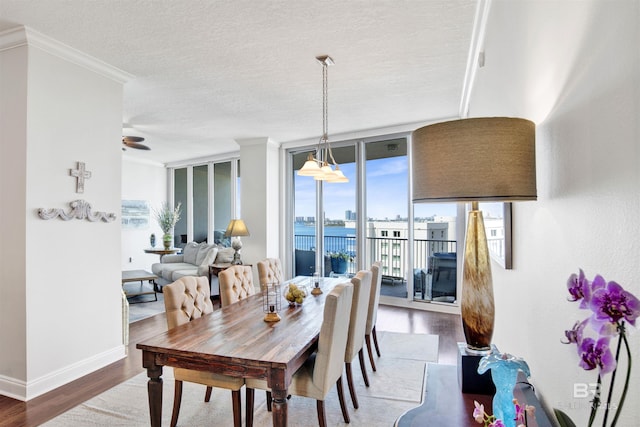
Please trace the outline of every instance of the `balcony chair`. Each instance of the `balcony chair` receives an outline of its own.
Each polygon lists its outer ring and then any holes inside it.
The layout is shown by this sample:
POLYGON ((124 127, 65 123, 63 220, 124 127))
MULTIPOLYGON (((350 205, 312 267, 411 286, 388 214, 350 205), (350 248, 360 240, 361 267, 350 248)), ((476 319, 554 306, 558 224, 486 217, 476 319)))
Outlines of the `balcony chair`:
MULTIPOLYGON (((167 323, 169 330, 213 311, 208 280, 206 277, 185 276, 163 288, 167 323)), ((174 368, 175 385, 174 402, 170 427, 176 427, 181 403, 183 381, 201 384, 207 386, 205 397, 205 402, 209 402, 213 387, 224 388, 232 391, 232 399, 234 427, 241 427, 241 403, 240 390, 244 384, 244 379, 209 372, 178 368, 174 368)))
POLYGON ((353 304, 352 303, 348 332, 348 336, 344 359, 348 386, 354 408, 358 410, 359 406, 353 382, 353 377, 351 367, 352 360, 358 355, 360 366, 366 387, 369 387, 369 382, 365 367, 363 349, 365 337, 365 332, 371 289, 371 282, 372 276, 370 271, 366 270, 361 270, 350 280, 354 287, 353 304))
POLYGON ((379 302, 381 287, 382 274, 381 273, 381 263, 378 261, 372 264, 371 269, 372 277, 371 288, 365 332, 365 340, 371 365, 374 372, 376 371, 376 366, 374 361, 371 343, 371 336, 373 340, 378 357, 380 357, 380 352, 376 332, 376 327, 377 313, 379 302))
MULTIPOLYGON (((343 363, 348 334, 348 330, 342 326, 349 322, 353 295, 353 285, 348 282, 337 285, 326 297, 322 324, 319 337, 317 350, 292 377, 288 392, 295 395, 317 399, 317 414, 320 427, 327 427, 324 400, 335 382, 337 388, 338 396, 345 424, 350 422, 348 410, 345 403, 342 382, 343 363)), ((252 427, 253 419, 254 389, 268 389, 266 380, 246 379, 247 395, 246 404, 247 408, 246 427, 252 427)))

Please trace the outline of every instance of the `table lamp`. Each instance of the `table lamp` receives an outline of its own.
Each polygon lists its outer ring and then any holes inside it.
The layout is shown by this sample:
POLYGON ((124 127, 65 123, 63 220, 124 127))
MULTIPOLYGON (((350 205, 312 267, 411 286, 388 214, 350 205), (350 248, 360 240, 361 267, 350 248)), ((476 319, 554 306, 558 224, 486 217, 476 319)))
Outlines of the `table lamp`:
POLYGON ((225 232, 224 237, 232 237, 231 247, 235 250, 234 257, 232 263, 234 265, 241 265, 243 264, 241 260, 239 251, 242 247, 242 243, 240 239, 241 236, 250 236, 249 232, 243 220, 239 219, 234 219, 230 221, 230 222, 225 232))
POLYGON ((501 117, 471 118, 438 123, 419 128, 412 133, 412 156, 413 202, 473 202, 468 217, 463 264, 461 306, 461 314, 467 353, 476 355, 490 353, 495 313, 490 260, 482 213, 478 208, 478 201, 503 201, 536 200, 535 139, 535 123, 524 119, 501 117))

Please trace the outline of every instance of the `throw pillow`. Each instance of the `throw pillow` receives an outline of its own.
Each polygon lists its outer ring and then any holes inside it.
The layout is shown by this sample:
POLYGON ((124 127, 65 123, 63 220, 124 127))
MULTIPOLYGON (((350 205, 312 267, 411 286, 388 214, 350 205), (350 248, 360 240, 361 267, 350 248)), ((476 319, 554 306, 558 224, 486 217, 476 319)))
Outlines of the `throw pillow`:
MULTIPOLYGON (((204 260, 209 256, 209 252, 213 249, 215 249, 217 254, 217 247, 214 245, 209 245, 205 243, 202 243, 199 248, 195 264, 199 266, 203 264, 204 260)), ((215 258, 215 254, 214 257, 211 261, 207 263, 207 265, 212 263, 215 258)))
POLYGON ((210 248, 207 254, 200 265, 200 266, 204 266, 208 268, 209 265, 213 264, 216 258, 218 253, 218 248, 216 247, 212 247, 214 248, 210 248))
POLYGON ((187 245, 183 248, 184 262, 196 265, 196 260, 199 248, 199 244, 195 242, 190 242, 186 244, 187 245))
POLYGON ((232 262, 234 257, 235 251, 233 248, 222 248, 218 250, 218 251, 215 263, 220 264, 227 264, 232 262))

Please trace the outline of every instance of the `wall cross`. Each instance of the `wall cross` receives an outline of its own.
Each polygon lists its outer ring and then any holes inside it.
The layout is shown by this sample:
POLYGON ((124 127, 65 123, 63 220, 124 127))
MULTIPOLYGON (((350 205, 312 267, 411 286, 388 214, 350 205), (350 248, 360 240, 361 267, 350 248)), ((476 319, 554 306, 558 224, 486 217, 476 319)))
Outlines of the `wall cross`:
POLYGON ((70 169, 70 175, 77 178, 76 193, 84 193, 84 185, 85 179, 91 178, 91 171, 86 171, 84 162, 77 162, 77 169, 70 169))

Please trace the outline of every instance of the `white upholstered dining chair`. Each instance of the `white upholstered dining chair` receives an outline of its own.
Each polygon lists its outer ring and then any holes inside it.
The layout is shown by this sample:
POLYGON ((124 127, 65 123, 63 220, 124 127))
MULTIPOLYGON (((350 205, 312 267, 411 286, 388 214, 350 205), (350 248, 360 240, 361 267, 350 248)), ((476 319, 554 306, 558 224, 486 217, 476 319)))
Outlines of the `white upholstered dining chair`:
MULTIPOLYGON (((326 296, 322 324, 319 336, 317 350, 293 376, 288 391, 292 395, 307 397, 316 399, 317 414, 320 427, 326 427, 326 417, 324 401, 334 383, 336 384, 344 421, 350 423, 349 413, 344 400, 344 394, 342 384, 342 374, 348 330, 342 326, 349 323, 353 294, 353 284, 346 282, 335 286, 326 296)), ((246 379, 247 391, 247 414, 246 427, 252 427, 253 421, 253 389, 268 389, 266 380, 246 379)))
POLYGON ((218 275, 218 279, 219 283, 221 307, 237 302, 255 293, 256 291, 253 282, 252 266, 234 265, 222 271, 218 275))
POLYGON ((364 354, 363 350, 365 337, 365 331, 369 304, 371 283, 371 272, 367 270, 361 270, 351 279, 354 289, 348 332, 348 336, 344 359, 345 363, 347 382, 354 408, 358 409, 359 405, 353 382, 353 376, 351 367, 351 363, 357 354, 365 385, 369 388, 369 382, 364 363, 364 354))
MULTIPOLYGON (((182 325, 213 311, 213 307, 210 297, 210 291, 208 279, 202 276, 185 276, 167 286, 163 287, 167 324, 169 329, 182 325)), ((174 368, 175 385, 174 400, 171 422, 171 427, 176 427, 181 403, 183 381, 206 385, 205 402, 209 402, 211 395, 212 387, 224 388, 232 391, 232 399, 234 427, 241 427, 241 399, 240 390, 244 384, 244 379, 209 372, 178 368, 174 368)))
POLYGON ((266 284, 281 283, 284 281, 284 275, 282 271, 282 267, 279 258, 267 258, 257 263, 258 274, 260 285, 263 286, 266 284))
POLYGON ((380 351, 376 331, 376 327, 377 313, 379 302, 381 287, 382 276, 381 271, 381 265, 380 261, 372 263, 371 270, 372 275, 371 290, 365 333, 365 340, 371 365, 374 372, 376 371, 376 367, 373 355, 371 340, 372 337, 378 357, 380 357, 380 351))

